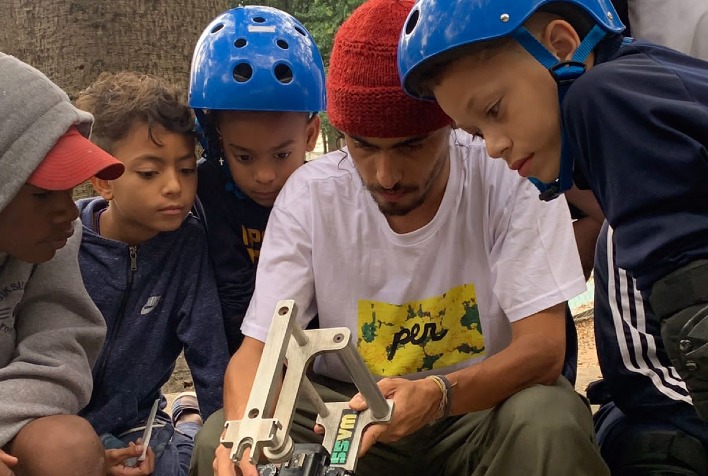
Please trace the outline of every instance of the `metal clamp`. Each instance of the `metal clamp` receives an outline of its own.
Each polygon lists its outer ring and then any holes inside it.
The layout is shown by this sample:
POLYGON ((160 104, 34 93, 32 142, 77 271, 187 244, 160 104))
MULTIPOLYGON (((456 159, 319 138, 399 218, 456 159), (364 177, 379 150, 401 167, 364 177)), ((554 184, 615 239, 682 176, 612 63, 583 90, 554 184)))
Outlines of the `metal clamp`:
POLYGON ((226 421, 221 443, 231 449, 230 458, 237 463, 243 456, 246 448, 251 448, 250 463, 257 464, 262 452, 271 463, 283 463, 292 456, 293 445, 289 432, 294 414, 297 398, 300 392, 313 403, 318 413, 317 422, 325 428, 324 447, 331 453, 331 464, 353 472, 363 430, 371 423, 388 423, 392 416, 393 402, 385 399, 355 348, 348 328, 338 328, 303 330, 296 324, 297 309, 294 300, 283 300, 277 304, 249 398, 243 419, 226 421), (325 352, 336 352, 368 405, 368 409, 362 412, 350 410, 348 402, 324 403, 305 373, 314 356, 325 352), (283 379, 283 369, 287 364, 287 370, 283 379))

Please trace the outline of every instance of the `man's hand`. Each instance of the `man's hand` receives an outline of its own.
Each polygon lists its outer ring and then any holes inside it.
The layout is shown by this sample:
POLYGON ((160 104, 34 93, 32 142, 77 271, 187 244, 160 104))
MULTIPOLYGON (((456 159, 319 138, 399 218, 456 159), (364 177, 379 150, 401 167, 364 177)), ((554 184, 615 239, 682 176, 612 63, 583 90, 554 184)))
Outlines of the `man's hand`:
MULTIPOLYGON (((394 410, 392 420, 387 424, 375 424, 368 427, 363 434, 358 456, 363 456, 377 441, 386 442, 394 442, 418 430, 433 420, 437 412, 438 406, 442 398, 442 394, 436 383, 430 379, 422 379, 413 381, 401 378, 386 378, 377 383, 385 398, 394 400, 394 410)), ((361 394, 357 394, 350 400, 350 408, 361 412, 367 408, 366 402, 361 394)))
POLYGON ((14 476, 15 473, 10 469, 18 463, 18 458, 14 457, 0 449, 0 476, 14 476))
POLYGON ((147 476, 152 474, 154 470, 155 455, 152 449, 148 447, 145 460, 138 463, 138 465, 133 467, 125 465, 125 460, 138 457, 142 454, 143 448, 141 438, 134 442, 130 442, 128 448, 114 449, 106 450, 106 456, 107 476, 147 476))
POLYGON ((213 464, 213 468, 215 476, 258 476, 258 471, 256 467, 250 463, 249 459, 250 455, 250 449, 246 449, 242 458, 238 465, 234 464, 230 458, 230 449, 222 445, 219 445, 216 450, 213 464))

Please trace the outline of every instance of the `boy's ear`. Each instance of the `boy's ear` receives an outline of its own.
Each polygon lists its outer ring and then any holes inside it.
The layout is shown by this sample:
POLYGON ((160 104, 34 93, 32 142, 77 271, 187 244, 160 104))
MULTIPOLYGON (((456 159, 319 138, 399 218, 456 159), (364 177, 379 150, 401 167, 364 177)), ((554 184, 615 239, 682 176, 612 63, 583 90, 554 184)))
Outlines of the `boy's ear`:
POLYGON ((562 61, 566 61, 570 60, 581 42, 578 34, 574 28, 566 20, 556 19, 547 24, 543 31, 542 42, 548 49, 562 61))
POLYGON ((321 121, 319 115, 314 115, 308 122, 306 129, 307 137, 306 148, 307 152, 312 152, 315 148, 320 131, 321 127, 321 121))
POLYGON ((90 180, 93 187, 97 194, 98 194, 103 198, 108 201, 112 200, 114 195, 112 188, 112 181, 108 180, 100 179, 94 176, 90 180))

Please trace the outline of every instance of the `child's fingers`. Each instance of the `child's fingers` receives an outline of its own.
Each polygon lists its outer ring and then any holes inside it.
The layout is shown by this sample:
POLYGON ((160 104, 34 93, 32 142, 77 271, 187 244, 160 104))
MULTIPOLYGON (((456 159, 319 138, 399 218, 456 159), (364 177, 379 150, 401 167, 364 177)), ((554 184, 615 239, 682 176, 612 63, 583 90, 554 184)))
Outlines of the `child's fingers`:
POLYGON ((106 461, 107 466, 111 467, 113 466, 122 465, 126 459, 138 456, 142 453, 142 446, 133 445, 126 448, 114 449, 109 449, 105 451, 106 461))
POLYGON ((7 453, 2 450, 0 450, 0 462, 1 462, 10 467, 15 465, 18 463, 18 459, 15 457, 7 453))
POLYGON ((154 471, 155 459, 155 455, 152 448, 148 447, 146 454, 146 459, 140 463, 140 468, 145 470, 148 475, 153 473, 154 471))

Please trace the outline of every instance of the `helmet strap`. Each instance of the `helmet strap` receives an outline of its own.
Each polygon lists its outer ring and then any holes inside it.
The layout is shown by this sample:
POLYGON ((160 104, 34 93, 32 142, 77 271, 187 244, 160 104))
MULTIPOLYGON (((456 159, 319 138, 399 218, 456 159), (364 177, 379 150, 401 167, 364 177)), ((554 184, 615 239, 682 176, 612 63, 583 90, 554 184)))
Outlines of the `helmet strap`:
MULTIPOLYGON (((600 42, 606 37, 607 33, 599 25, 595 25, 582 41, 569 61, 561 61, 554 55, 523 26, 517 29, 513 34, 514 38, 535 58, 547 69, 557 83, 559 99, 559 105, 562 105, 566 93, 576 79, 586 72, 585 60, 600 42)), ((544 201, 551 201, 573 186, 573 171, 574 161, 571 148, 565 132, 561 126, 561 155, 559 177, 552 182, 545 183, 534 177, 528 178, 540 192, 539 198, 544 201)))

